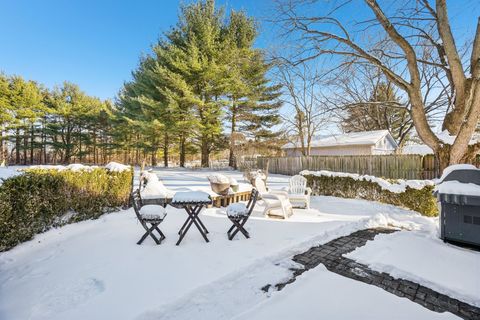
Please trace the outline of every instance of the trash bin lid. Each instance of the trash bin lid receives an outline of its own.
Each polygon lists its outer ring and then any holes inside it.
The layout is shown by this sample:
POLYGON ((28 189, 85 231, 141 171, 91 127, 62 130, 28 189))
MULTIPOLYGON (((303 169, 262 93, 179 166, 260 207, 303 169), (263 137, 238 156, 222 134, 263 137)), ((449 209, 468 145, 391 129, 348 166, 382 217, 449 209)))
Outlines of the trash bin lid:
POLYGON ((449 181, 457 181, 463 183, 471 183, 475 184, 480 185, 480 169, 478 169, 474 166, 469 164, 462 164, 460 165, 453 165, 446 168, 443 172, 442 176, 436 184, 440 184, 449 181))

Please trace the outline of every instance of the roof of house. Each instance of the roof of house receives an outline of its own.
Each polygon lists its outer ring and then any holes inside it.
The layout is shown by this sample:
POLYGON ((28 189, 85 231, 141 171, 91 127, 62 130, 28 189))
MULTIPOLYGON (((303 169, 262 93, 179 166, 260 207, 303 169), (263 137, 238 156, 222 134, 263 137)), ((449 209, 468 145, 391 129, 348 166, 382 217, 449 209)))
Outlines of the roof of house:
POLYGON ((411 154, 422 155, 433 154, 433 150, 431 148, 424 144, 419 144, 411 143, 413 144, 408 144, 402 147, 401 153, 404 154, 411 154))
MULTIPOLYGON (((420 155, 433 154, 433 150, 428 146, 423 143, 410 141, 406 145, 402 147, 401 154, 416 154, 420 155)), ((457 136, 450 135, 447 131, 442 131, 444 132, 436 133, 436 135, 443 143, 448 144, 453 144, 457 136)), ((474 133, 470 141, 469 140, 469 145, 472 145, 476 143, 480 142, 480 134, 474 133)))
MULTIPOLYGON (((354 132, 328 137, 316 139, 311 142, 311 147, 328 147, 339 146, 362 145, 375 145, 378 141, 382 139, 386 136, 388 136, 392 143, 396 146, 398 145, 390 134, 388 130, 376 130, 374 131, 354 132)), ((290 142, 282 146, 282 149, 290 149, 299 148, 300 144, 297 142, 290 142)))

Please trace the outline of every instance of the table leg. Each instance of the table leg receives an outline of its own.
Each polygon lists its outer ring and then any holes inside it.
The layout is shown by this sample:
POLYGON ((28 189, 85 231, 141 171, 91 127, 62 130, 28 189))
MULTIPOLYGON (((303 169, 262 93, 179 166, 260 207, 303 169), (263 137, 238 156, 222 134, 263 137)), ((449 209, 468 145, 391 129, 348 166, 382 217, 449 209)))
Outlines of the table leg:
POLYGON ((203 206, 196 206, 192 208, 190 207, 185 207, 185 211, 187 212, 188 216, 187 220, 185 222, 179 232, 180 237, 176 244, 177 245, 179 245, 183 239, 193 223, 195 225, 203 237, 206 242, 210 242, 209 241, 206 235, 208 231, 198 216, 203 206))
POLYGON ((180 236, 179 239, 176 244, 178 246, 181 242, 185 236, 187 232, 191 226, 193 222, 193 218, 192 220, 190 216, 189 216, 186 221, 184 225, 187 227, 183 230, 181 229, 179 233, 180 236))
POLYGON ((208 242, 208 237, 207 239, 206 234, 208 234, 208 231, 199 217, 199 214, 203 206, 199 205, 201 206, 197 206, 192 209, 190 209, 189 215, 190 215, 197 228, 200 232, 206 241, 208 242))

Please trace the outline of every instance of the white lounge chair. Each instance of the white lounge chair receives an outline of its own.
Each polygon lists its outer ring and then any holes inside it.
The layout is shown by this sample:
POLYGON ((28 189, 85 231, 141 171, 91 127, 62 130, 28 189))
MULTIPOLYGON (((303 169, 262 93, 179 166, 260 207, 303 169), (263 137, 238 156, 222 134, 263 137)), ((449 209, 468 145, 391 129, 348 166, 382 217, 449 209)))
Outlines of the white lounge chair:
POLYGON ((268 190, 263 179, 258 176, 255 180, 255 186, 259 192, 261 197, 265 204, 264 215, 282 216, 286 219, 293 214, 293 209, 292 205, 289 200, 287 191, 275 190, 268 190))
POLYGON ((310 209, 310 195, 312 191, 311 188, 307 187, 307 179, 300 175, 294 175, 289 181, 288 196, 289 200, 292 204, 293 207, 297 208, 301 208, 310 209))

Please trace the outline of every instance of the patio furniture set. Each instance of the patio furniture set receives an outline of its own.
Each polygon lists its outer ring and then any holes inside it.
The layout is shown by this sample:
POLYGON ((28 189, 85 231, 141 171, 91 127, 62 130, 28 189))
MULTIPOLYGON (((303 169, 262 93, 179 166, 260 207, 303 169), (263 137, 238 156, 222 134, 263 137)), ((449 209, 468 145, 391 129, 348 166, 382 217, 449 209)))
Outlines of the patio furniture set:
POLYGON ((167 216, 166 205, 185 210, 187 218, 178 233, 179 237, 176 245, 180 244, 193 224, 206 242, 210 242, 207 236, 209 232, 200 218, 199 214, 202 209, 213 205, 226 207, 226 215, 232 224, 227 233, 228 240, 232 240, 239 232, 247 238, 251 237, 244 226, 249 218, 258 200, 263 200, 265 204, 264 214, 270 216, 280 216, 286 219, 293 214, 293 207, 309 208, 311 189, 306 187, 306 179, 299 175, 292 177, 289 182, 289 187, 287 191, 279 190, 269 190, 266 186, 265 181, 259 177, 255 179, 254 185, 251 191, 237 191, 222 195, 214 196, 202 191, 172 192, 165 188, 154 174, 150 172, 150 176, 141 175, 139 188, 132 192, 133 207, 138 220, 145 230, 145 232, 136 244, 141 244, 149 235, 159 245, 166 237, 159 227, 167 216), (144 195, 142 191, 152 189, 153 184, 158 184, 162 192, 155 195, 148 192, 144 195), (238 201, 248 201, 247 203, 238 201))

